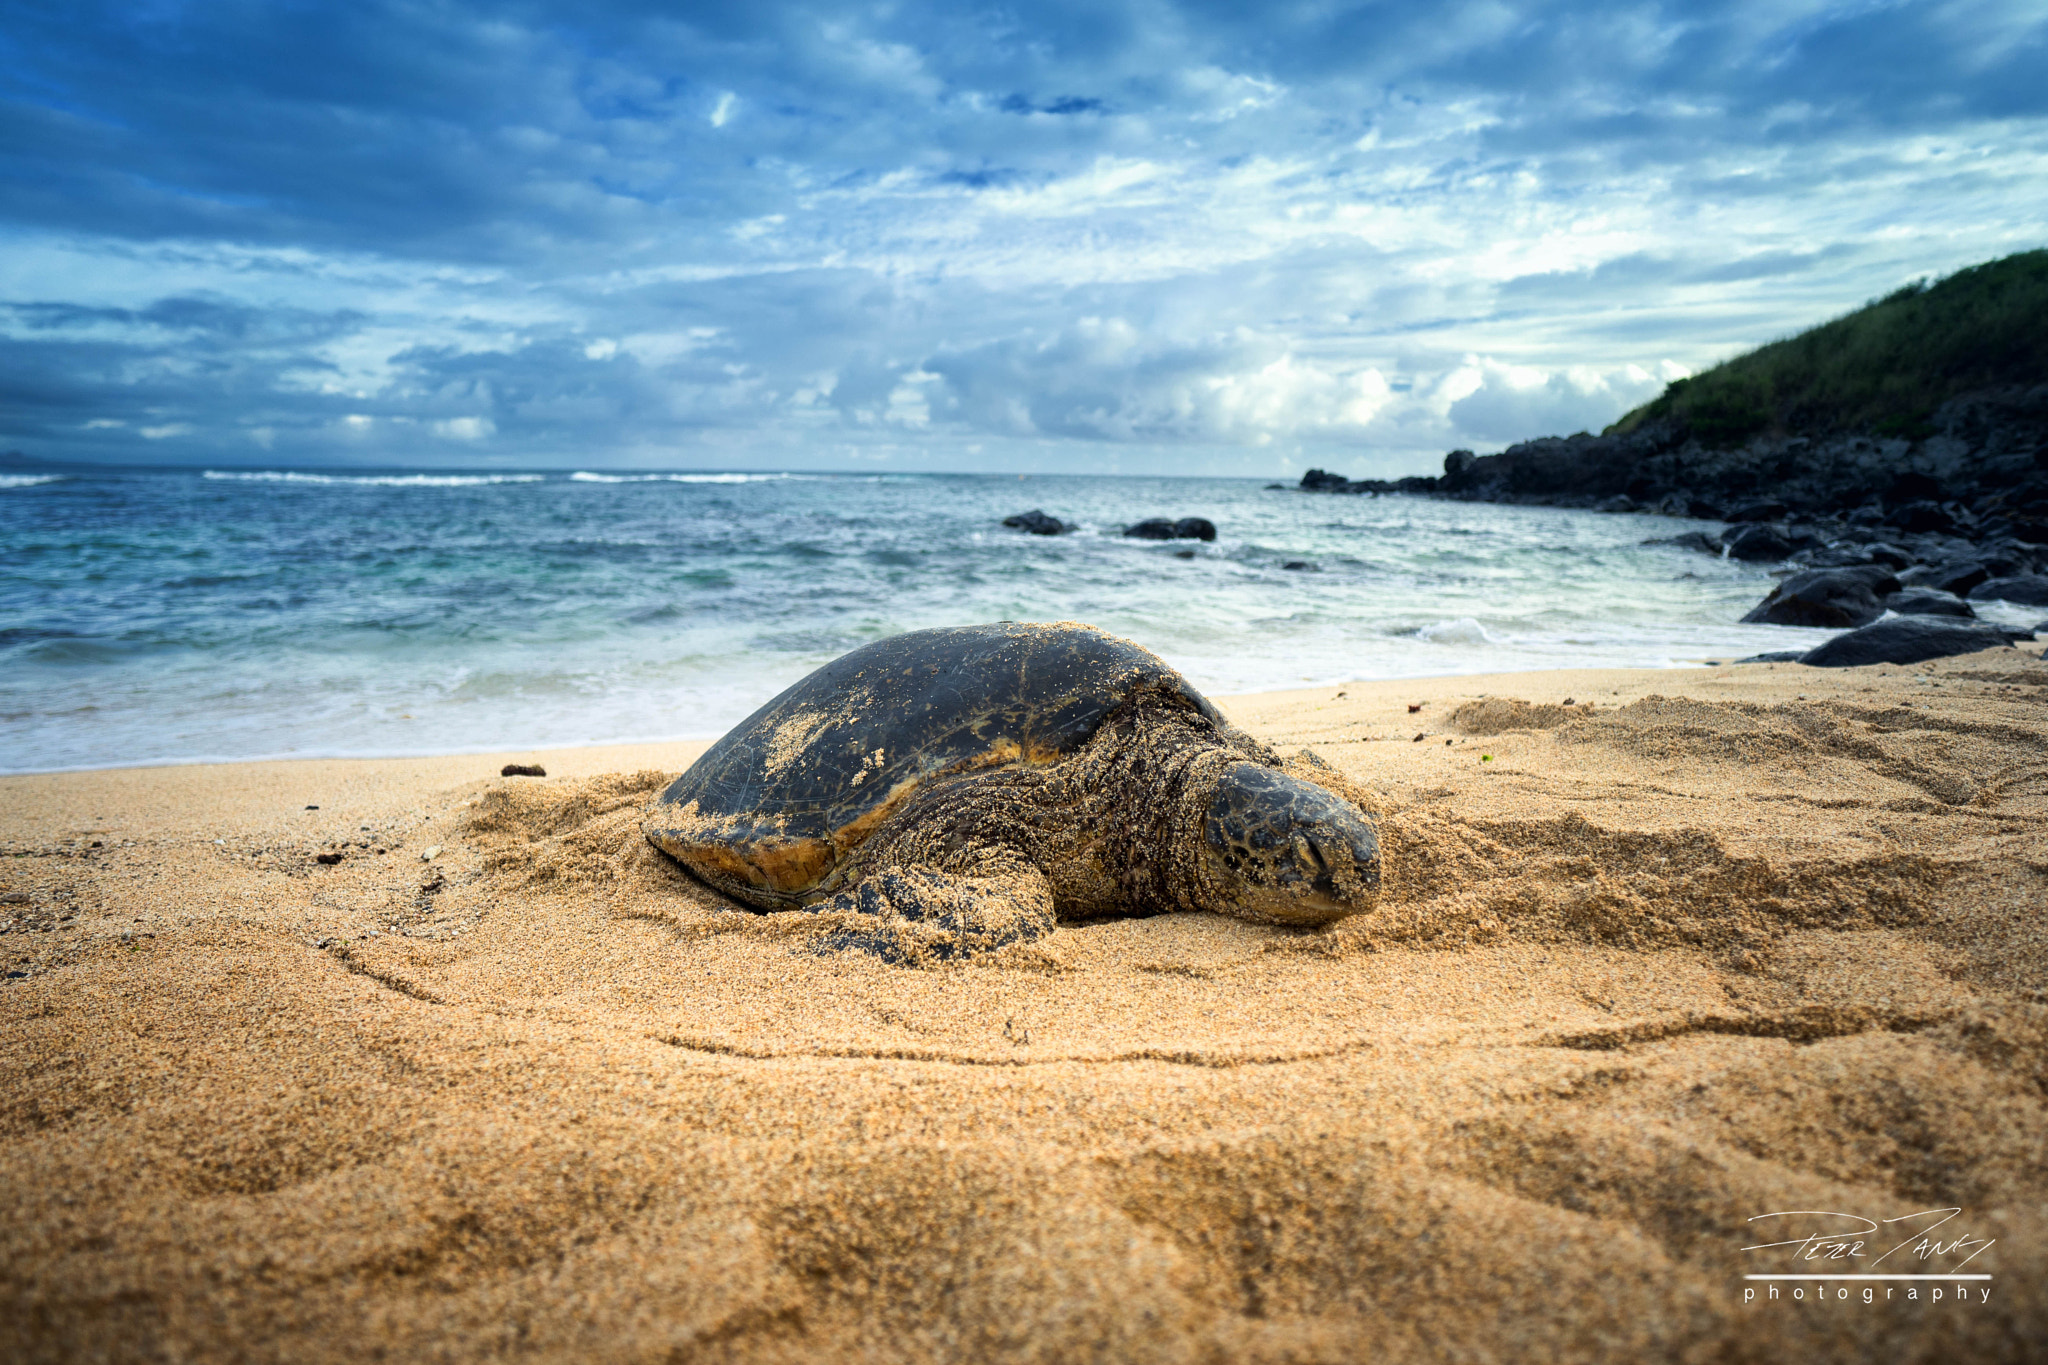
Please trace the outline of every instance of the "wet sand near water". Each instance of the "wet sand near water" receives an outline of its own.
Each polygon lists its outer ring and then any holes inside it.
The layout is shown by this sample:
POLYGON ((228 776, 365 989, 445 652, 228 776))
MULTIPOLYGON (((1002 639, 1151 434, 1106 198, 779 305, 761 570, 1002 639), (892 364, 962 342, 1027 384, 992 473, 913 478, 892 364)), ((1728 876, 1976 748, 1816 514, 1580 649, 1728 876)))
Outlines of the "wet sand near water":
POLYGON ((1383 906, 1325 931, 1267 928, 1197 914, 1077 925, 970 963, 919 970, 817 949, 814 921, 738 910, 679 873, 639 838, 639 811, 704 745, 146 769, 0 779, 0 1052, 0 1354, 11 1360, 886 1361, 2025 1360, 2048 1338, 2048 669, 2036 645, 1903 668, 1584 671, 1376 683, 1220 700, 1230 717, 1287 754, 1306 746, 1386 806, 1383 906), (1967 1250, 1878 1269, 1965 1268, 1994 1278, 1820 1299, 1821 1286, 1742 1279, 1797 1268, 1746 1220, 1774 1210, 1840 1210, 1876 1221, 1951 1206, 1967 1250), (510 761, 543 763, 546 779, 497 777, 510 761))

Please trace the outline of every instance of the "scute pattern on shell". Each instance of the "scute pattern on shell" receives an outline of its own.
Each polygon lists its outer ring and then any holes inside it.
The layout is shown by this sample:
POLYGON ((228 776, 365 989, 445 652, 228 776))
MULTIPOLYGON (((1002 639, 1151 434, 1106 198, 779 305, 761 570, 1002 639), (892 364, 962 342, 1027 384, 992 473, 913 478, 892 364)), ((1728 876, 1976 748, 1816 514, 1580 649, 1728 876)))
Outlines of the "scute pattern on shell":
POLYGON ((1057 762, 1085 744, 1110 713, 1141 689, 1177 694, 1221 728, 1223 718, 1169 666, 1139 646, 1079 623, 1002 623, 911 632, 857 649, 800 680, 727 734, 664 792, 645 825, 649 839, 723 891, 766 909, 802 904, 837 864, 923 785, 956 774, 1015 765, 1040 766, 1057 762))

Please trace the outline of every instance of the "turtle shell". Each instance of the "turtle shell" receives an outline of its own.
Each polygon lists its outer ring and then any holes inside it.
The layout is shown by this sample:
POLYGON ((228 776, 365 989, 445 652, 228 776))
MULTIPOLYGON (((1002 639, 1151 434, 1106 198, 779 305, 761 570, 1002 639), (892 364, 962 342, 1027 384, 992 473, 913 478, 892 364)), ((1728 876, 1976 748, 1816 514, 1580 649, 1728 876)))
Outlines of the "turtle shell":
POLYGON ((1082 624, 1003 623, 903 633, 854 650, 797 682, 728 733, 662 793, 643 825, 648 839, 716 888, 761 908, 785 908, 830 893, 834 868, 922 784, 957 774, 1003 766, 1054 763, 1084 745, 1107 716, 1135 693, 1147 689, 1178 694, 1220 728, 1226 724, 1213 706, 1162 660, 1136 645, 1082 624))

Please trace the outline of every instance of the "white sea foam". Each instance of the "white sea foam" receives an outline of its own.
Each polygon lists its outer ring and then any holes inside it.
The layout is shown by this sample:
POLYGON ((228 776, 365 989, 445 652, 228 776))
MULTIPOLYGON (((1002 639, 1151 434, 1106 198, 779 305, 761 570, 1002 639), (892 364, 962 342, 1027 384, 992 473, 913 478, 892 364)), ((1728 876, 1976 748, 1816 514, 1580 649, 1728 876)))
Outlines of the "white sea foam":
POLYGON ((402 487, 460 487, 499 484, 535 483, 544 481, 545 475, 535 474, 444 475, 341 475, 319 474, 296 471, 221 471, 208 469, 202 474, 205 479, 289 483, 402 487))
POLYGON ((805 476, 786 473, 667 473, 616 475, 579 471, 569 475, 570 481, 612 484, 662 482, 719 484, 735 484, 800 480, 816 476, 805 476))
POLYGON ((0 489, 20 488, 44 485, 62 481, 66 476, 54 474, 40 475, 0 475, 0 489))
POLYGON ((1418 638, 1433 644, 1479 644, 1496 643, 1495 638, 1474 618, 1464 617, 1439 622, 1419 628, 1416 632, 1418 638))

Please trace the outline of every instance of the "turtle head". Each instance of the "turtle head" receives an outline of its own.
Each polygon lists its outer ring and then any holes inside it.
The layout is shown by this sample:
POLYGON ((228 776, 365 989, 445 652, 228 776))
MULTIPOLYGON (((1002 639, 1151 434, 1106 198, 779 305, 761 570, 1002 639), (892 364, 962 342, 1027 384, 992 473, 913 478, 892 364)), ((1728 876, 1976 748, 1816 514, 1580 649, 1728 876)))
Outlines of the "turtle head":
POLYGON ((1380 881, 1379 842, 1373 827, 1356 807, 1324 788, 1252 762, 1236 762, 1225 771, 1210 800, 1204 823, 1205 854, 1228 903, 1212 907, 1248 920, 1301 925, 1320 924, 1374 908, 1380 881))

